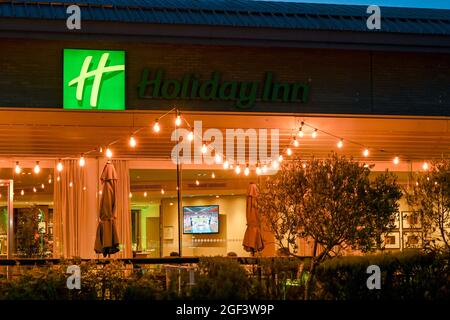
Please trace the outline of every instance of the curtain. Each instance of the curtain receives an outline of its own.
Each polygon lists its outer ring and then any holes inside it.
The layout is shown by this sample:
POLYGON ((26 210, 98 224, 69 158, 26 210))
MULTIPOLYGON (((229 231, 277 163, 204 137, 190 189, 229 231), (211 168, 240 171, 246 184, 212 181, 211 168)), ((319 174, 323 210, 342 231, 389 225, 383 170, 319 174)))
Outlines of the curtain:
POLYGON ((85 175, 84 168, 80 167, 77 160, 62 160, 63 168, 62 173, 55 170, 53 182, 54 186, 54 256, 58 258, 63 257, 67 258, 80 257, 85 249, 86 243, 81 241, 82 237, 86 234, 86 230, 82 230, 87 218, 85 175))
POLYGON ((120 252, 114 255, 115 258, 132 258, 131 216, 129 196, 130 192, 130 182, 128 161, 122 160, 113 160, 112 162, 115 168, 118 177, 116 189, 116 223, 118 235, 120 243, 120 252))

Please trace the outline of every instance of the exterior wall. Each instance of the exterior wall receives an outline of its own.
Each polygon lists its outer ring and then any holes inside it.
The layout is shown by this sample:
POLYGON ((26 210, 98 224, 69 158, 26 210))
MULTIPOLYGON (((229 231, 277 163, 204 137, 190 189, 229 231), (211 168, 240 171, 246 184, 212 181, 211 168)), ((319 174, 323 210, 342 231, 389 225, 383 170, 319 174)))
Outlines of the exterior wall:
POLYGON ((253 47, 173 45, 121 42, 52 41, 1 39, 2 47, 0 54, 0 106, 8 107, 62 108, 62 52, 64 48, 118 49, 126 51, 127 71, 127 109, 167 109, 172 105, 181 105, 185 109, 204 111, 238 111, 231 101, 165 100, 142 99, 138 97, 138 86, 143 68, 148 68, 152 71, 162 67, 166 72, 166 79, 181 79, 185 73, 194 73, 204 80, 210 79, 212 71, 219 71, 222 76, 221 80, 255 81, 262 82, 266 71, 272 71, 279 82, 304 82, 310 85, 309 101, 305 103, 257 102, 254 108, 243 111, 318 113, 430 115, 450 115, 450 98, 448 92, 450 81, 450 54, 377 52, 323 49, 255 48, 253 47))

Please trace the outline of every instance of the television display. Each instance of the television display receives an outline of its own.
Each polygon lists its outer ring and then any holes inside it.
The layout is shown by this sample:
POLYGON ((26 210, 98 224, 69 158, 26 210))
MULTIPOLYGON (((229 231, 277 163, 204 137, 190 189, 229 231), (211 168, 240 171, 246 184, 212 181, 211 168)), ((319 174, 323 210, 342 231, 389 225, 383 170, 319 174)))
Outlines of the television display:
POLYGON ((219 233, 219 205, 210 205, 208 206, 187 206, 183 207, 183 233, 188 234, 212 234, 219 233))

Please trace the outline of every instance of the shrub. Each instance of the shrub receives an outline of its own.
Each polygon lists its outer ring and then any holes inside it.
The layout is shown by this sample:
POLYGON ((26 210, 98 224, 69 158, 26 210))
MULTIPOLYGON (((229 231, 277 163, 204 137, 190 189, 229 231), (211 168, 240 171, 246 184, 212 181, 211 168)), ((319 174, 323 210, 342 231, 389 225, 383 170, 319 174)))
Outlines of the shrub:
POLYGON ((352 300, 369 299, 385 300, 390 299, 400 300, 419 299, 450 299, 450 275, 448 258, 440 255, 423 253, 419 251, 412 250, 393 254, 382 254, 354 257, 340 257, 331 259, 318 268, 315 298, 322 299, 352 300), (376 265, 380 267, 381 273, 381 290, 368 290, 366 283, 369 276, 366 271, 369 265, 376 265))
POLYGON ((214 300, 243 300, 255 297, 252 291, 255 287, 253 281, 244 269, 236 259, 219 257, 207 258, 205 257, 200 259, 199 268, 199 274, 196 280, 196 282, 191 291, 191 296, 193 299, 214 300))

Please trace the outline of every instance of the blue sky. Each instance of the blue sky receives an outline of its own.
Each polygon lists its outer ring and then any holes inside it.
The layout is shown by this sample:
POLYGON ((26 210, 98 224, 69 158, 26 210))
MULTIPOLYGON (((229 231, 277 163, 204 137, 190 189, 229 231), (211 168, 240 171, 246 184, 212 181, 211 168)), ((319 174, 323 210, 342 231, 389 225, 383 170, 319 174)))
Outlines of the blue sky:
MULTIPOLYGON (((429 8, 450 9, 450 0, 272 0, 274 1, 297 2, 322 3, 348 4, 374 5, 385 6, 395 6, 408 7, 425 8, 429 8)), ((265 1, 271 1, 267 0, 265 1)))

